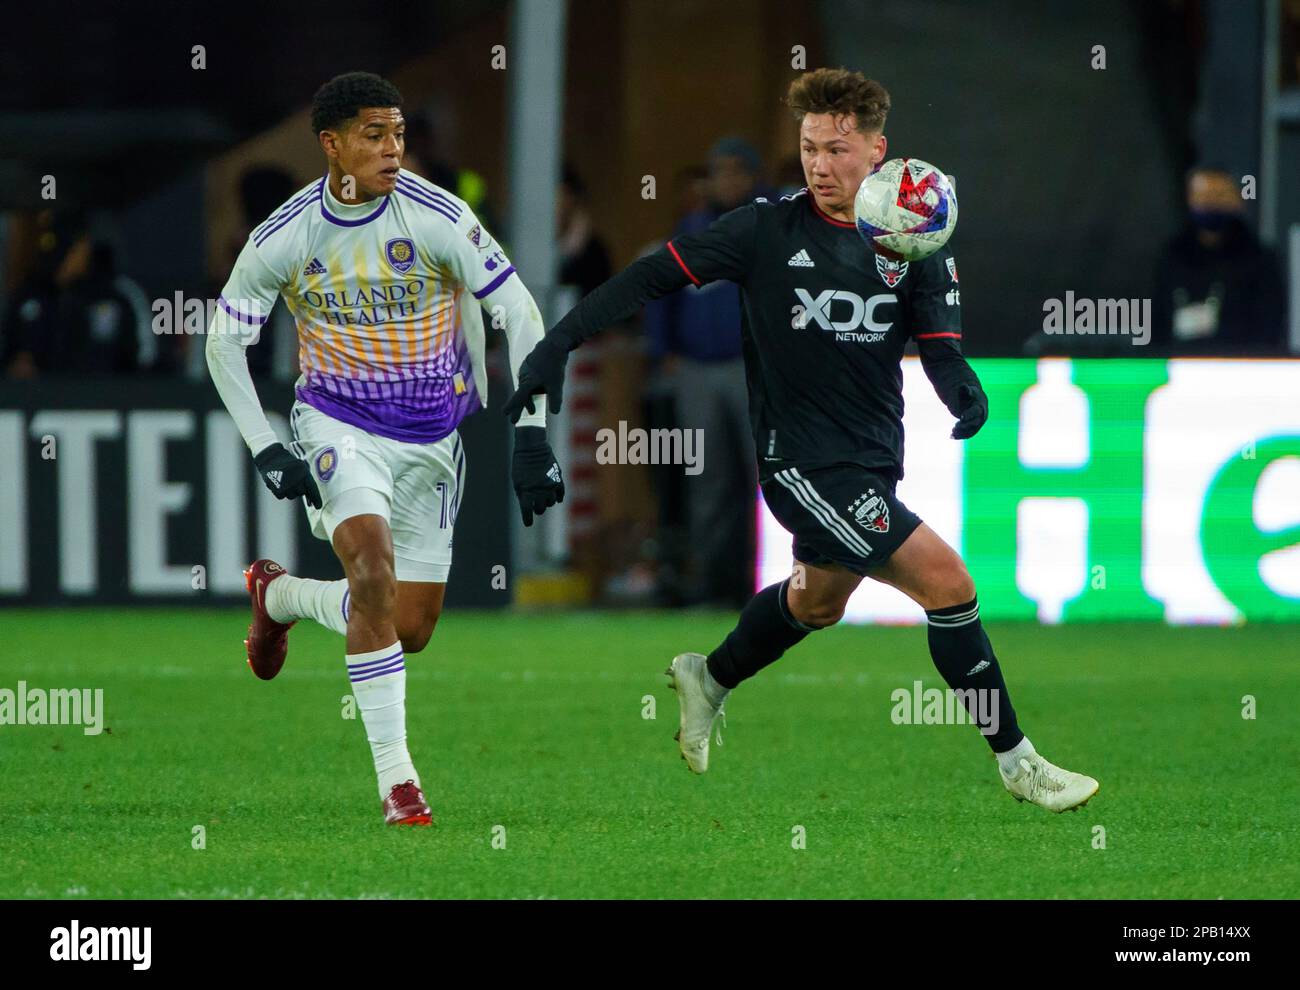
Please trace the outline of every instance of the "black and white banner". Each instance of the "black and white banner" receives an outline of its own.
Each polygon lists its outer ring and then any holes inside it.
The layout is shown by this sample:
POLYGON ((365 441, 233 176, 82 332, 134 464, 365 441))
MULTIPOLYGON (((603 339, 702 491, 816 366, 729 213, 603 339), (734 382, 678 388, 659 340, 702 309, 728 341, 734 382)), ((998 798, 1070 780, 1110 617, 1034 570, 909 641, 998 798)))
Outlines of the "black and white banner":
MULTIPOLYGON (((336 578, 343 574, 329 546, 311 535, 301 503, 277 501, 264 487, 234 423, 209 384, 169 380, 44 380, 35 383, 0 383, 0 603, 144 602, 230 603, 246 594, 241 572, 251 559, 264 555, 305 576, 336 578)), ((448 604, 505 605, 509 596, 492 585, 492 568, 509 561, 508 425, 497 413, 481 412, 461 424, 469 462, 466 497, 457 520, 456 557, 448 589, 448 604)), ((258 390, 266 410, 288 410, 294 400, 290 385, 262 383, 258 390)), ((290 435, 285 414, 268 412, 273 426, 284 439, 290 435)))

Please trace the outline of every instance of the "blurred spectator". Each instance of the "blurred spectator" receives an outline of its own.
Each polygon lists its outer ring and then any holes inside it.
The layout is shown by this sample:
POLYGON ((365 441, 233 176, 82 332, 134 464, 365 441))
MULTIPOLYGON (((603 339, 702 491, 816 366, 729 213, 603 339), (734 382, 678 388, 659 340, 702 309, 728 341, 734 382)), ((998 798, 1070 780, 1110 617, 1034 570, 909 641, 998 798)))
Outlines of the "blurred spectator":
MULTIPOLYGON (((753 509, 756 480, 740 329, 741 317, 738 287, 726 282, 716 282, 701 288, 687 288, 646 307, 649 352, 671 382, 677 427, 703 430, 703 472, 686 480, 686 507, 693 560, 693 581, 684 593, 685 600, 730 605, 742 604, 752 591, 753 509)), ((674 238, 702 230, 719 216, 759 196, 761 161, 753 146, 736 136, 720 139, 709 152, 708 206, 684 217, 674 230, 674 238)))
POLYGON ((248 167, 241 173, 239 181, 239 194, 244 227, 244 235, 236 238, 230 246, 232 251, 231 259, 232 263, 242 250, 248 232, 264 221, 290 198, 299 187, 290 173, 280 166, 269 164, 248 167))
POLYGON ((157 348, 150 331, 148 306, 142 291, 133 281, 117 273, 114 251, 109 244, 93 239, 80 216, 48 214, 39 219, 38 256, 30 273, 13 293, 0 326, 0 362, 9 378, 26 379, 52 374, 130 374, 151 363, 157 348))
POLYGON ((438 133, 431 116, 421 112, 414 112, 406 116, 406 141, 402 167, 419 175, 464 200, 482 224, 499 241, 502 228, 497 213, 488 198, 487 183, 480 174, 470 169, 454 166, 442 153, 439 146, 438 133))
POLYGON ((801 158, 797 156, 790 156, 783 161, 776 176, 777 195, 782 197, 796 193, 807 185, 801 158))
MULTIPOLYGON (((576 356, 569 366, 567 416, 561 420, 568 430, 571 453, 566 472, 568 496, 566 500, 570 561, 596 582, 608 561, 609 544, 600 538, 601 509, 595 469, 595 455, 605 348, 610 338, 603 337, 584 353, 576 356)), ((556 250, 558 257, 558 289, 549 308, 564 312, 612 275, 608 250, 596 233, 586 199, 585 185, 574 169, 566 163, 556 195, 556 250)))
MULTIPOLYGON (((207 284, 207 296, 214 301, 221 293, 228 277, 253 230, 264 222, 291 198, 304 185, 285 169, 272 163, 246 167, 240 174, 238 182, 238 206, 241 222, 222 249, 222 256, 209 274, 216 279, 207 284)), ((251 375, 288 382, 297 376, 298 337, 295 323, 283 300, 276 299, 257 342, 245 350, 251 375)), ((203 336, 181 334, 170 338, 185 376, 196 382, 209 382, 203 336)))
POLYGON ((1276 256, 1261 244, 1244 222, 1244 204, 1236 178, 1227 171, 1211 167, 1197 167, 1187 175, 1188 225, 1170 241, 1158 266, 1153 311, 1153 346, 1175 354, 1214 355, 1280 354, 1285 352, 1285 295, 1283 278, 1276 256))
POLYGON ((612 276, 609 253, 604 242, 596 235, 586 198, 586 186, 572 166, 565 165, 557 199, 557 214, 559 261, 559 284, 577 286, 581 298, 612 276))
MULTIPOLYGON (((687 603, 688 593, 684 576, 689 562, 690 544, 686 506, 685 476, 679 465, 660 464, 649 467, 657 511, 654 537, 650 544, 656 572, 654 596, 661 606, 678 607, 687 603)), ((671 429, 677 425, 673 378, 667 372, 661 354, 652 353, 653 366, 642 397, 643 413, 647 430, 671 429)), ((705 164, 692 163, 679 169, 674 178, 675 225, 695 213, 710 213, 711 190, 709 169, 705 164)), ((642 246, 637 253, 638 258, 649 254, 662 247, 666 238, 659 238, 642 246)), ((643 318, 648 326, 661 306, 653 301, 647 307, 643 318)))
MULTIPOLYGON (((240 176, 239 193, 243 226, 227 247, 226 263, 223 267, 222 284, 214 287, 213 296, 220 293, 228 272, 232 269, 251 232, 289 199, 301 186, 289 172, 277 165, 260 165, 247 168, 240 176)), ((280 380, 288 380, 297 375, 297 330, 284 302, 277 300, 257 344, 248 348, 246 352, 250 371, 255 376, 270 375, 280 380)), ((190 374, 204 381, 208 374, 200 338, 185 337, 190 347, 190 374)))
MULTIPOLYGON (((677 217, 683 217, 708 209, 710 200, 709 169, 696 163, 684 167, 678 171, 675 181, 675 190, 677 198, 677 217)), ((653 248, 657 249, 662 244, 655 244, 653 248)))

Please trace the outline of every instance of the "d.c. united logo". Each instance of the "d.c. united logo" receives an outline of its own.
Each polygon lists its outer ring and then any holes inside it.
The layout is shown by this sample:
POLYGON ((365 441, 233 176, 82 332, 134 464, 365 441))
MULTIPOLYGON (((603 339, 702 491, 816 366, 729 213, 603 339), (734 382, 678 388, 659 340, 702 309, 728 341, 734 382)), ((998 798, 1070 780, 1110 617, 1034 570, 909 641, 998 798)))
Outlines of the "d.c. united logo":
POLYGON ((392 268, 402 274, 407 273, 415 263, 415 253, 412 240, 405 238, 399 238, 388 241, 385 247, 385 258, 392 268))
POLYGON ((337 466, 337 453, 333 447, 328 447, 318 454, 315 461, 315 465, 318 476, 322 482, 328 482, 334 473, 337 466))
POLYGON ((849 506, 849 511, 857 522, 865 528, 871 531, 882 533, 888 532, 890 521, 888 504, 883 498, 876 494, 874 489, 869 489, 867 493, 860 496, 849 506))
POLYGON ((909 263, 905 261, 900 261, 887 259, 880 255, 875 255, 875 262, 878 273, 889 288, 895 288, 908 271, 909 263))

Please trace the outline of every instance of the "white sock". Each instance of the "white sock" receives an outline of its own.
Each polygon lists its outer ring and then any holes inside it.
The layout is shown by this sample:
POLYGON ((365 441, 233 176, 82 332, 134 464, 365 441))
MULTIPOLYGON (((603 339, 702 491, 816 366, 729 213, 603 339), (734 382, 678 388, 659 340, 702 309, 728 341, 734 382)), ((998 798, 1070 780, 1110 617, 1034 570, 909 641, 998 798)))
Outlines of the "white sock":
POLYGON ((701 685, 706 698, 716 707, 721 707, 731 690, 724 687, 716 681, 705 663, 701 668, 701 685))
POLYGON ((420 786, 420 779, 412 763, 406 745, 405 700, 406 677, 403 652, 399 641, 390 646, 373 652, 346 655, 350 681, 365 725, 375 765, 381 799, 386 797, 393 786, 413 779, 420 786))
POLYGON ((995 754, 1002 772, 1005 776, 1014 777, 1019 771, 1019 762, 1022 757, 1026 757, 1037 753, 1028 737, 1024 737, 1017 745, 1010 750, 995 754))
POLYGON ((311 619, 340 634, 346 634, 348 615, 350 611, 350 597, 347 580, 323 581, 296 577, 287 574, 274 580, 266 587, 265 606, 270 617, 277 622, 288 622, 304 618, 311 619))

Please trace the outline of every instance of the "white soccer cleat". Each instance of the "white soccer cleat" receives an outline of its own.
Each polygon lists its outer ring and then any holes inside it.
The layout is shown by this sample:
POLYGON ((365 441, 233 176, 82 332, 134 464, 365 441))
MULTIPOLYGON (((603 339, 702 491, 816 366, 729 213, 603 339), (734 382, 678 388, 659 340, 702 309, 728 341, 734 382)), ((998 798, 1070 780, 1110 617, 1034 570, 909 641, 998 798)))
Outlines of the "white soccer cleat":
MULTIPOLYGON (((708 770, 710 739, 716 719, 721 716, 725 725, 725 702, 715 707, 710 701, 703 686, 702 679, 706 672, 706 657, 698 653, 684 653, 675 657, 666 673, 678 697, 680 710, 679 729, 674 738, 678 741, 681 755, 693 773, 702 774, 708 770)), ((723 744, 720 731, 717 744, 723 744)))
POLYGON ((1021 758, 1017 772, 1009 777, 998 768, 1005 787, 1019 802, 1025 800, 1057 813, 1080 808, 1099 790, 1099 782, 1093 778, 1057 767, 1035 752, 1021 758))

